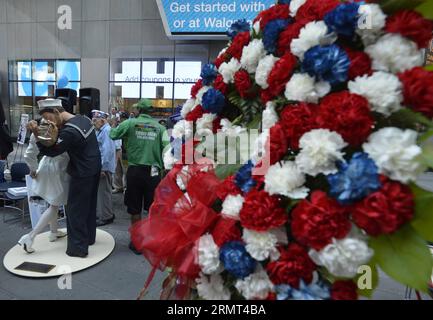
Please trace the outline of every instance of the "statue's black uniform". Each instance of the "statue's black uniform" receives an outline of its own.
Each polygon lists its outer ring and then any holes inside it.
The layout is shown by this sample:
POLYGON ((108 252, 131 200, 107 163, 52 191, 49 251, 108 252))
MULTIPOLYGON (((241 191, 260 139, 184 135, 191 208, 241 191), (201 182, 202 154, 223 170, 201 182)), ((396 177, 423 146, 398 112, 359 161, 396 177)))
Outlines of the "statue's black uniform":
POLYGON ((94 128, 89 118, 80 115, 79 114, 65 123, 63 127, 59 130, 59 135, 57 144, 51 147, 46 147, 39 143, 38 146, 43 155, 54 157, 68 151, 70 159, 67 171, 71 178, 68 199, 68 203, 66 211, 67 215, 67 223, 68 241, 67 254, 71 256, 78 256, 85 257, 88 253, 88 246, 95 244, 96 230, 96 213, 97 193, 101 169, 101 158, 94 128))

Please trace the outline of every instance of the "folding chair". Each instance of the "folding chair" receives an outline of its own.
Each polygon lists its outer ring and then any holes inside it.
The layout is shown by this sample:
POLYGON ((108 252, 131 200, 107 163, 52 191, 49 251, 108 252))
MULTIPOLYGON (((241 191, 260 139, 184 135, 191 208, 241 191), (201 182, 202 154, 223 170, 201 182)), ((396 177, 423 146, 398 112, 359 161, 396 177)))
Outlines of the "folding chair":
MULTIPOLYGON (((13 188, 26 187, 25 176, 30 173, 30 169, 28 168, 27 163, 19 162, 15 163, 11 166, 11 175, 12 179, 10 182, 6 182, 0 183, 0 200, 4 202, 4 208, 16 210, 20 212, 23 224, 26 212, 25 207, 25 200, 27 199, 27 195, 21 196, 15 196, 9 193, 7 189, 13 188)), ((5 213, 3 216, 3 223, 9 222, 16 219, 6 220, 5 213)))

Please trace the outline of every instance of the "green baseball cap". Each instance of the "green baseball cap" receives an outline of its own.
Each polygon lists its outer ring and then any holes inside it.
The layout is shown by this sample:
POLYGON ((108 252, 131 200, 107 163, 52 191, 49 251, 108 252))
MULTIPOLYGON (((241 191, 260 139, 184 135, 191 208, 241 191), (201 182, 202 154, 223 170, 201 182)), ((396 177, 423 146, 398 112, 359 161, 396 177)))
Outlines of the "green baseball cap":
POLYGON ((153 108, 153 104, 151 100, 149 99, 141 99, 138 103, 134 104, 133 107, 139 109, 149 109, 153 108))

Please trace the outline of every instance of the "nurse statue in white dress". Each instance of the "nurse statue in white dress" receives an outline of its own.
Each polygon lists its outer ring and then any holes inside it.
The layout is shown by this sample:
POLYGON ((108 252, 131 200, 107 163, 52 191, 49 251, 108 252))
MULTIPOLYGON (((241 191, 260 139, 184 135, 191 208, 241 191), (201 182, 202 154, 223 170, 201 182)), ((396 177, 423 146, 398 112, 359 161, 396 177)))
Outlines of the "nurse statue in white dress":
MULTIPOLYGON (((32 246, 37 235, 43 231, 48 224, 50 229, 49 241, 53 242, 60 238, 65 237, 67 234, 58 230, 58 216, 59 206, 67 204, 70 177, 66 172, 69 161, 69 157, 66 152, 61 155, 56 157, 50 157, 44 156, 39 163, 37 158, 39 150, 36 144, 35 136, 32 134, 30 138, 29 145, 25 153, 24 158, 30 169, 33 180, 31 188, 33 193, 46 201, 49 205, 48 209, 43 213, 34 229, 29 233, 21 237, 18 243, 28 253, 34 253, 32 246)), ((42 119, 38 139, 41 143, 44 139, 47 145, 55 143, 57 137, 56 133, 50 132, 48 123, 44 123, 42 119)), ((38 101, 39 107, 47 108, 52 105, 62 104, 60 100, 50 99, 38 101)))

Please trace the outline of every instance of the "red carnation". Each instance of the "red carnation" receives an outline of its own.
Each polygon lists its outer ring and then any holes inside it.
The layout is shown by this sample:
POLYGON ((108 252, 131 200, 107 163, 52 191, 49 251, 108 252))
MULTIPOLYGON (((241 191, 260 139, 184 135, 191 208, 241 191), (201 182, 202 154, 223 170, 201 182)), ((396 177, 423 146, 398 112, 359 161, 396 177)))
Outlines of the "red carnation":
POLYGON ((295 66, 296 68, 297 60, 293 54, 289 53, 279 59, 275 64, 272 70, 269 75, 268 80, 269 87, 268 91, 275 97, 281 94, 284 90, 287 83, 290 79, 293 73, 295 66))
POLYGON ((228 61, 230 57, 228 53, 224 52, 215 59, 214 64, 216 67, 218 69, 222 63, 227 62, 228 62, 228 61))
POLYGON ((267 89, 263 90, 260 90, 260 97, 263 104, 263 105, 267 105, 265 104, 270 101, 274 98, 274 95, 270 92, 269 88, 267 89))
POLYGON ((240 189, 237 186, 234 181, 235 180, 235 176, 234 175, 227 177, 218 187, 216 193, 219 199, 220 198, 223 202, 227 196, 230 195, 237 195, 242 193, 240 189))
POLYGON ((414 111, 420 112, 429 117, 433 119, 433 73, 426 70, 421 67, 417 67, 400 74, 399 75, 400 81, 402 82, 403 86, 404 103, 407 107, 411 107, 414 111))
POLYGON ((280 248, 280 258, 276 261, 270 262, 266 267, 267 272, 272 282, 276 285, 287 284, 295 288, 299 288, 300 280, 302 280, 307 284, 311 282, 313 278, 313 273, 317 267, 310 258, 306 250, 301 246, 293 242, 286 250, 280 248))
POLYGON ((269 164, 272 165, 281 160, 288 152, 289 146, 287 137, 283 125, 279 122, 270 129, 269 137, 266 143, 265 148, 265 156, 270 156, 269 164), (269 155, 267 152, 269 149, 269 155))
POLYGON ((237 221, 233 219, 227 218, 220 216, 215 225, 211 233, 213 237, 214 241, 217 245, 219 247, 223 246, 226 242, 233 241, 241 240, 241 232, 237 225, 237 221))
POLYGON ((345 50, 350 60, 349 76, 349 80, 352 80, 359 76, 368 75, 372 75, 372 62, 369 56, 365 52, 361 51, 357 51, 352 49, 348 47, 345 47, 345 50))
POLYGON ((218 74, 214 82, 213 87, 221 92, 225 95, 227 94, 228 88, 227 84, 225 82, 224 84, 223 78, 221 74, 218 74))
POLYGON ((185 120, 194 122, 201 118, 205 112, 201 105, 198 105, 191 111, 186 115, 185 120))
POLYGON ((296 16, 296 21, 306 24, 312 21, 323 20, 324 16, 329 12, 336 8, 340 4, 340 0, 307 0, 306 3, 301 6, 298 10, 296 16))
POLYGON ((348 216, 348 209, 340 205, 335 199, 328 197, 326 193, 322 191, 315 191, 311 196, 311 201, 304 200, 299 203, 292 212, 292 223, 291 227, 293 236, 302 244, 313 248, 318 251, 322 249, 326 246, 331 243, 333 238, 340 239, 344 238, 349 232, 351 228, 351 223, 348 216))
POLYGON ((240 212, 240 220, 243 227, 251 230, 260 231, 266 231, 270 229, 279 227, 285 224, 288 218, 283 208, 278 197, 269 195, 267 192, 255 190, 254 189, 248 193, 246 197, 242 208, 240 212))
POLYGON ((404 224, 411 220, 414 214, 414 198, 410 188, 398 182, 393 181, 381 176, 382 188, 376 192, 372 193, 360 202, 354 205, 352 212, 353 219, 357 226, 366 231, 369 235, 376 236, 383 234, 390 234, 396 231, 404 224))
POLYGON ((242 98, 248 98, 251 94, 252 83, 249 75, 247 71, 242 69, 238 71, 237 71, 234 76, 234 83, 236 88, 238 92, 242 98))
POLYGON ((316 120, 316 113, 318 112, 319 106, 312 104, 302 103, 298 103, 300 104, 286 106, 283 110, 280 115, 282 123, 284 127, 285 133, 289 140, 289 144, 290 148, 295 150, 299 149, 299 140, 305 133, 317 128, 318 126, 316 120))
POLYGON ((334 300, 356 300, 358 299, 357 288, 356 284, 352 281, 350 280, 347 280, 343 281, 337 281, 333 283, 331 290, 331 299, 334 300))
POLYGON ((358 146, 365 142, 371 133, 374 122, 374 120, 369 107, 368 101, 363 97, 359 95, 349 93, 347 90, 330 94, 323 99, 320 105, 320 109, 317 120, 320 128, 328 129, 336 132, 340 134, 346 142, 353 146, 358 146))
POLYGON ((236 35, 233 40, 230 46, 227 50, 226 53, 239 60, 241 59, 243 49, 250 41, 250 32, 248 31, 244 31, 246 32, 241 32, 236 35))
POLYGON ((285 20, 289 18, 290 14, 290 8, 288 4, 277 4, 268 9, 261 12, 259 14, 254 20, 254 23, 260 20, 260 26, 261 30, 264 30, 268 22, 269 22, 276 19, 283 19, 285 20))
POLYGON ((398 33, 405 37, 406 37, 417 43, 419 48, 426 48, 428 44, 432 37, 433 21, 425 19, 422 15, 412 10, 402 10, 388 17, 386 23, 385 30, 390 33, 398 33))
POLYGON ((298 38, 300 33, 300 31, 304 25, 298 22, 296 22, 292 24, 289 24, 287 28, 279 34, 278 42, 277 47, 277 52, 279 56, 282 56, 287 53, 291 53, 291 44, 292 40, 298 38))
POLYGON ((200 79, 192 86, 191 91, 191 97, 196 98, 196 96, 198 92, 203 86, 202 79, 200 79))

